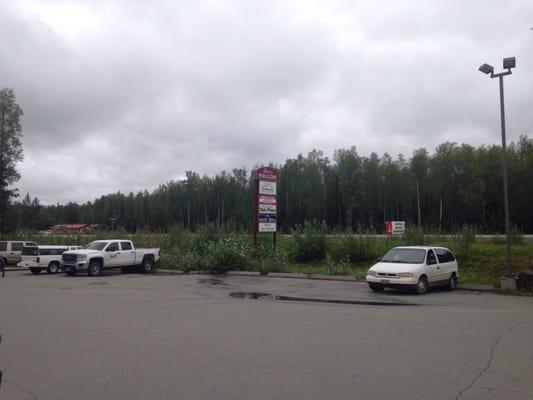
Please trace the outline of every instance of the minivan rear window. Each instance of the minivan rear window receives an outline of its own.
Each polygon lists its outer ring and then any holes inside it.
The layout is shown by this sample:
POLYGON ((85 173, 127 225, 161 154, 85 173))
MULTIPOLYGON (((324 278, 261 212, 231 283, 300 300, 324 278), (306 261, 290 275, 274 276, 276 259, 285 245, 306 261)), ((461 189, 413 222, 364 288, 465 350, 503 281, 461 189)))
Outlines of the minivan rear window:
POLYGON ((7 242, 5 241, 1 241, 0 244, 0 251, 7 251, 7 242))

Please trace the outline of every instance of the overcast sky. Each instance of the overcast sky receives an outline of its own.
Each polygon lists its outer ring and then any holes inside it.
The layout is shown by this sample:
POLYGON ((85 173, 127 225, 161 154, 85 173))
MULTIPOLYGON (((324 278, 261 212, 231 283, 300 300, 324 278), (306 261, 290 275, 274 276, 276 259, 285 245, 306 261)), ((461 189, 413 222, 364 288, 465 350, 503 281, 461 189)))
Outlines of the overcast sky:
POLYGON ((505 81, 509 141, 524 133, 533 138, 533 4, 531 0, 325 1, 252 1, 145 0, 30 1, 0 0, 0 87, 13 88, 24 111, 23 126, 25 160, 20 164, 21 180, 16 184, 23 196, 27 191, 45 203, 91 200, 105 193, 150 190, 172 179, 181 179, 186 169, 209 175, 236 167, 251 168, 258 163, 277 162, 317 148, 331 156, 334 150, 355 145, 361 155, 387 152, 411 157, 414 148, 425 147, 431 151, 444 140, 475 145, 500 143, 498 84, 476 70, 485 61, 500 69, 502 57, 517 56, 517 69, 505 81))

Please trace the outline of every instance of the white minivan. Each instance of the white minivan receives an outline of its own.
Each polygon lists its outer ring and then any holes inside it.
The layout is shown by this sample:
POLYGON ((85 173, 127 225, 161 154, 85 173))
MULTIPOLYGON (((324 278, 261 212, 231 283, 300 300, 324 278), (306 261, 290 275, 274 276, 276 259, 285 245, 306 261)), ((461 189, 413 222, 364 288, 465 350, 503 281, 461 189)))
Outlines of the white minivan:
POLYGON ((430 286, 436 286, 441 285, 446 286, 451 290, 455 289, 457 281, 459 277, 458 264, 454 255, 449 249, 443 247, 425 246, 406 246, 393 248, 382 258, 367 271, 366 282, 373 291, 380 292, 387 288, 403 288, 412 287, 420 294, 425 294, 430 286))
POLYGON ((43 246, 25 246, 22 250, 21 260, 17 266, 30 269, 32 273, 39 274, 42 270, 46 270, 48 274, 60 272, 62 254, 66 251, 79 249, 83 246, 41 245, 43 246))

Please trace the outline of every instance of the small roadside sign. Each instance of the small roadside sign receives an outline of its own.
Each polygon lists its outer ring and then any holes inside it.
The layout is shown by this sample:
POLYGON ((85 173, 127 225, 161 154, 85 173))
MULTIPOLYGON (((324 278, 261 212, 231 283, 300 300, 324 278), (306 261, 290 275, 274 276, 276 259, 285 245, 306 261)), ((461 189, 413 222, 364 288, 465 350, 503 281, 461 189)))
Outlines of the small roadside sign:
POLYGON ((389 235, 404 235, 405 233, 405 221, 386 221, 385 224, 386 229, 386 234, 389 235))

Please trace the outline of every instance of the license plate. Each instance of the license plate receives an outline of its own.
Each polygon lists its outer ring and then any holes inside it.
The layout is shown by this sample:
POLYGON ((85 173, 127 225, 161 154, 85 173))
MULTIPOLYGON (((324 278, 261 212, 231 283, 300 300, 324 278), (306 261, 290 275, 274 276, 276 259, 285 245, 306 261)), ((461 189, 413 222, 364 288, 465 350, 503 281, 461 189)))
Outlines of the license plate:
POLYGON ((387 279, 381 279, 380 282, 384 284, 387 284, 391 282, 387 279))

